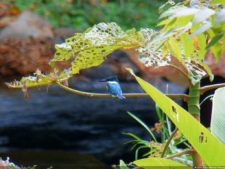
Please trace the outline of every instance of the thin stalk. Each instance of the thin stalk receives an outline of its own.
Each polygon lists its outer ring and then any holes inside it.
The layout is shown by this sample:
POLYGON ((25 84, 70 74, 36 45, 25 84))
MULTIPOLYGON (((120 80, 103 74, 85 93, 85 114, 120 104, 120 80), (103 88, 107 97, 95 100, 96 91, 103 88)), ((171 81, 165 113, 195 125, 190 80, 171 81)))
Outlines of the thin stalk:
POLYGON ((215 95, 210 95, 208 96, 201 101, 200 106, 207 100, 210 98, 211 98, 215 95))
POLYGON ((170 159, 174 158, 178 156, 180 156, 184 154, 190 154, 194 152, 194 150, 192 149, 189 149, 179 152, 167 157, 164 158, 169 159, 170 159))
MULTIPOLYGON (((67 91, 78 95, 91 97, 95 97, 110 98, 112 97, 111 94, 107 93, 95 93, 82 91, 74 89, 71 88, 64 85, 59 82, 55 82, 56 85, 61 88, 67 91)), ((125 93, 122 95, 128 98, 145 97, 149 96, 148 94, 144 93, 125 93)), ((174 99, 177 98, 181 98, 185 100, 188 100, 188 95, 184 94, 167 94, 167 96, 174 99)))
POLYGON ((163 158, 167 150, 172 139, 175 135, 178 130, 178 128, 175 128, 175 129, 170 136, 167 141, 163 151, 161 155, 162 159, 163 158))

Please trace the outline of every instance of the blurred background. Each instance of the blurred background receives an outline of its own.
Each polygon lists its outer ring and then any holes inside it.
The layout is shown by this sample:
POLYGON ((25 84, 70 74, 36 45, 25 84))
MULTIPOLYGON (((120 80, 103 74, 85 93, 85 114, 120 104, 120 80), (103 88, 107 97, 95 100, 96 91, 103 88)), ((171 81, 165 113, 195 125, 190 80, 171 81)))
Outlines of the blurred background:
MULTIPOLYGON (((75 32, 81 32, 99 22, 116 22, 124 29, 134 28, 138 29, 146 27, 151 28, 155 27, 159 18, 158 9, 166 0, 0 0, 0 127, 0 156, 4 159, 8 157, 17 164, 26 166, 37 165, 39 169, 48 167, 73 169, 78 168, 106 168, 114 164, 118 164, 120 159, 131 162, 134 158, 134 152, 130 151, 130 146, 123 144, 130 139, 121 133, 126 132, 132 132, 149 141, 151 141, 146 131, 125 112, 129 111, 135 114, 152 127, 158 120, 154 112, 156 106, 148 99, 144 98, 120 100, 113 98, 92 98, 75 95, 62 90, 54 86, 45 87, 29 90, 29 100, 24 100, 21 90, 7 89, 4 83, 31 74, 39 67, 44 73, 50 71, 48 64, 50 58, 52 58, 55 51, 54 44, 64 42, 65 38, 72 36, 75 32)), ((104 64, 99 67, 82 71, 79 75, 71 79, 69 85, 74 88, 91 92, 106 92, 106 84, 98 81, 112 75, 118 75, 123 92, 143 92, 134 80, 128 74, 124 67, 131 67, 137 74, 150 82, 164 92, 168 89, 168 93, 184 93, 187 82, 177 71, 167 67, 156 69, 146 68, 138 61, 134 51, 117 51, 110 55, 104 64)), ((220 81, 224 81, 224 58, 217 65, 209 52, 207 61, 220 81)))

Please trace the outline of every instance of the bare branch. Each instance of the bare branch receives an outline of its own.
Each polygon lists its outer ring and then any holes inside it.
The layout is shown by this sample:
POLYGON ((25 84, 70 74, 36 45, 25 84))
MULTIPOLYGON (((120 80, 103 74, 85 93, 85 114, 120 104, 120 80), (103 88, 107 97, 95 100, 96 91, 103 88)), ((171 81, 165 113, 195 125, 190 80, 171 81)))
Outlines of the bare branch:
POLYGON ((225 83, 222 83, 218 84, 208 85, 200 88, 200 93, 203 94, 208 91, 212 89, 216 89, 220 87, 225 87, 225 83))

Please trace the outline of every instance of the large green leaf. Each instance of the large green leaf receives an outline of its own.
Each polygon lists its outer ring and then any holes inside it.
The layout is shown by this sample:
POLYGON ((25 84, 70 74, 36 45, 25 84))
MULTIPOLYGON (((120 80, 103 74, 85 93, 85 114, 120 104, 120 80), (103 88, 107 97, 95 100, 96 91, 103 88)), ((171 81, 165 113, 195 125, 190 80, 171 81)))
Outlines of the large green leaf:
POLYGON ((209 130, 202 125, 188 112, 164 94, 147 82, 138 77, 130 70, 130 71, 144 90, 156 103, 167 115, 179 129, 190 143, 200 155, 206 164, 206 165, 211 166, 225 166, 225 147, 215 136, 211 134, 209 130))
POLYGON ((135 29, 131 29, 125 32, 115 23, 100 23, 88 29, 83 33, 77 33, 73 36, 67 39, 65 43, 56 45, 56 52, 53 59, 50 62, 50 66, 54 66, 56 62, 65 61, 69 61, 71 64, 71 74, 77 74, 81 70, 100 65, 109 54, 118 49, 126 49, 135 47, 140 46, 140 41, 139 43, 140 38, 139 34, 135 29))
POLYGON ((213 4, 225 4, 225 1, 223 0, 211 0, 210 3, 213 4))
POLYGON ((190 168, 182 164, 168 159, 160 158, 144 158, 146 159, 142 159, 134 161, 133 163, 138 166, 147 169, 155 167, 155 168, 159 167, 163 167, 163 169, 171 169, 173 167, 179 167, 183 169, 188 169, 190 168))
POLYGON ((225 109, 224 111, 225 105, 225 87, 224 87, 216 90, 213 99, 212 117, 211 120, 211 131, 224 145, 225 143, 225 109))

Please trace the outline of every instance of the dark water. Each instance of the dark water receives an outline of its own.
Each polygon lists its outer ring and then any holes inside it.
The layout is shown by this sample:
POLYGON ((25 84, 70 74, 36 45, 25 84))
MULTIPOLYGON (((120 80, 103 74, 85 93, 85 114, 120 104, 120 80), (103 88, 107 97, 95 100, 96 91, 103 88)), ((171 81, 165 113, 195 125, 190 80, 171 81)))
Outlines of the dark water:
MULTIPOLYGON (((103 166, 103 163, 109 165, 114 164, 118 164, 120 158, 130 162, 134 157, 134 153, 129 151, 129 147, 123 143, 131 139, 121 133, 123 132, 131 132, 136 134, 145 139, 149 140, 148 133, 125 112, 130 111, 143 119, 150 127, 158 120, 154 113, 154 104, 149 98, 127 99, 122 101, 111 98, 92 98, 74 95, 61 90, 55 87, 50 87, 47 93, 46 88, 36 89, 30 92, 30 100, 24 100, 20 90, 10 89, 0 89, 0 149, 3 157, 9 156, 13 160, 19 164, 30 165, 32 164, 50 166, 54 164, 56 168, 64 164, 71 163, 68 169, 77 168, 84 168, 84 164, 98 165, 103 166), (86 158, 93 161, 85 163, 86 158)), ((84 90, 93 91, 104 91, 105 87, 101 84, 96 83, 88 84, 79 82, 76 87, 84 90)), ((142 92, 138 85, 133 83, 122 83, 123 92, 142 92)), ((170 93, 178 93, 183 91, 182 87, 170 85, 170 93)), ((165 92, 166 83, 154 84, 165 92)))

